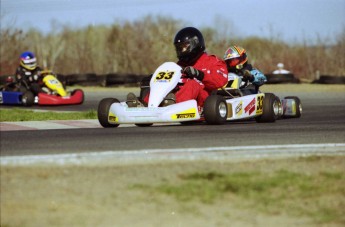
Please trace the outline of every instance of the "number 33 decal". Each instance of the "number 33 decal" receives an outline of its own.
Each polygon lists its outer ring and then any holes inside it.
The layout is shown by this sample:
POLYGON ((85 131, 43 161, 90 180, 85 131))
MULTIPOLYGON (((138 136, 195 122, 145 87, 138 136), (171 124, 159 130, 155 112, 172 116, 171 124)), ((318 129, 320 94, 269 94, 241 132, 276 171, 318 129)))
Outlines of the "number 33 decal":
POLYGON ((258 113, 262 113, 263 111, 263 102, 264 96, 260 96, 258 97, 257 98, 257 108, 256 112, 258 113))
POLYGON ((160 80, 171 80, 171 79, 173 76, 175 72, 173 71, 168 72, 170 71, 166 72, 159 72, 155 78, 155 81, 160 80))

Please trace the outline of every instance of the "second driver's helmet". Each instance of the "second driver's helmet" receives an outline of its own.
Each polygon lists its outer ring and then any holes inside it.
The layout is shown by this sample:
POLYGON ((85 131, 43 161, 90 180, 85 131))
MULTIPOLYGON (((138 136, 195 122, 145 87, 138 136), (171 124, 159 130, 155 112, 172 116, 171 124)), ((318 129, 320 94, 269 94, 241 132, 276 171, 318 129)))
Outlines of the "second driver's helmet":
POLYGON ((225 53, 223 59, 226 63, 228 67, 229 68, 231 69, 236 68, 237 65, 244 65, 248 60, 247 56, 246 51, 245 49, 239 46, 235 46, 235 45, 228 48, 225 53))
POLYGON ((27 52, 23 52, 20 56, 20 65, 24 68, 31 71, 32 70, 36 69, 37 65, 36 57, 35 56, 32 52, 26 51, 27 52))
POLYGON ((186 27, 182 29, 175 35, 174 42, 175 50, 176 48, 177 57, 181 63, 187 66, 189 65, 193 65, 200 56, 204 53, 205 49, 205 44, 203 36, 201 32, 197 29, 193 27, 186 27))

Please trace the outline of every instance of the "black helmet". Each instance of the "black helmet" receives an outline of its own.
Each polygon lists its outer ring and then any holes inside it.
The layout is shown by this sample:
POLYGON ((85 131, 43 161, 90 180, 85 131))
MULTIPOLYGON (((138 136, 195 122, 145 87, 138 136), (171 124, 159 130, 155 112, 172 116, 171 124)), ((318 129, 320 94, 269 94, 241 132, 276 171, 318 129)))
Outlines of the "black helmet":
POLYGON ((203 36, 201 32, 197 29, 193 27, 187 27, 182 29, 175 35, 174 42, 175 47, 177 55, 177 56, 180 62, 187 65, 193 65, 195 62, 202 54, 205 50, 205 44, 203 36))

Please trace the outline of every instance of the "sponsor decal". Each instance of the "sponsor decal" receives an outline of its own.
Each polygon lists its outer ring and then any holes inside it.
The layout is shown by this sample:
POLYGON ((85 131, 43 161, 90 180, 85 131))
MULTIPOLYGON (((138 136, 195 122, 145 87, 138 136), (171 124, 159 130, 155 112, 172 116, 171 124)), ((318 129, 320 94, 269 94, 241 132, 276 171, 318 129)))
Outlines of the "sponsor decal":
POLYGON ((171 119, 175 120, 182 119, 192 119, 196 117, 197 109, 195 108, 191 108, 189 109, 188 109, 182 112, 171 115, 171 119))
POLYGON ((255 102, 256 104, 255 100, 256 101, 254 97, 253 99, 245 108, 245 113, 247 113, 248 111, 249 115, 255 110, 255 102))
POLYGON ((183 114, 176 114, 177 119, 194 118, 196 114, 194 113, 185 113, 183 114))
POLYGON ((0 103, 3 103, 3 99, 2 92, 0 92, 0 103))
POLYGON ((263 104, 264 96, 262 95, 258 96, 257 97, 257 107, 256 114, 262 114, 263 112, 263 104))
POLYGON ((242 110, 243 102, 242 101, 236 106, 235 111, 235 113, 237 116, 242 115, 243 111, 242 112, 243 108, 242 110))
POLYGON ((114 114, 110 113, 108 117, 108 121, 111 122, 117 122, 118 120, 116 116, 114 114))

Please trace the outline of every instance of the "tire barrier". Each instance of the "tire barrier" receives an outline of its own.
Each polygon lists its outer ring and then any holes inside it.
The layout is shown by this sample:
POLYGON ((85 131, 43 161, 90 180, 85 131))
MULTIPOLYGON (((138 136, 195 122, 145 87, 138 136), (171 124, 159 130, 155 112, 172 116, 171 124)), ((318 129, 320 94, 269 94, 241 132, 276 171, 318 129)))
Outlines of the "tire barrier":
POLYGON ((326 84, 345 84, 345 76, 337 76, 325 75, 321 75, 319 79, 317 80, 315 80, 311 83, 326 84))
POLYGON ((300 83, 300 80, 297 78, 295 78, 294 74, 288 73, 290 74, 265 74, 265 75, 267 79, 267 84, 271 84, 286 83, 300 83))
MULTIPOLYGON (((113 86, 138 86, 141 81, 146 78, 149 78, 148 75, 128 74, 121 74, 111 73, 102 75, 98 75, 93 73, 89 73, 85 74, 71 74, 65 75, 61 74, 57 74, 57 79, 65 86, 71 86, 75 85, 86 86, 100 86, 104 87, 113 86)), ((267 79, 267 84, 292 83, 300 83, 300 80, 293 75, 295 74, 265 74, 267 79)), ((339 76, 321 75, 319 79, 312 82, 312 83, 327 84, 345 84, 345 76, 339 76)), ((8 76, 15 77, 12 75, 0 75, 0 85, 4 85, 8 76)))
POLYGON ((65 75, 65 77, 66 85, 70 86, 75 85, 90 86, 94 86, 99 85, 99 83, 97 75, 92 73, 88 73, 86 74, 75 74, 65 75))

